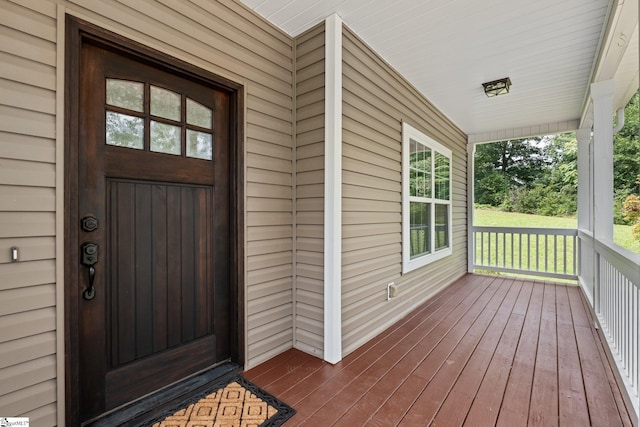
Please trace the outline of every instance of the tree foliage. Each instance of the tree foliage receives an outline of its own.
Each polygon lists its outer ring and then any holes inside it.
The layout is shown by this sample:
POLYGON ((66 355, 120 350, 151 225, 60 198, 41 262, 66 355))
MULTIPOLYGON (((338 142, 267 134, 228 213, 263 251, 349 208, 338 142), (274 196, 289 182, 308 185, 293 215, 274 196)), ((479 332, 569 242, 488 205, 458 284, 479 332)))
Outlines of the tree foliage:
POLYGON ((577 205, 577 145, 574 134, 561 135, 506 141, 479 146, 476 151, 475 199, 477 203, 499 207, 508 211, 545 215, 574 215, 577 205))
POLYGON ((475 199, 477 203, 498 206, 504 202, 512 190, 529 186, 545 167, 545 161, 540 145, 541 138, 529 138, 531 139, 510 140, 480 145, 476 148, 475 165, 475 199))
POLYGON ((625 108, 625 120, 624 125, 620 131, 614 135, 614 187, 617 191, 629 194, 640 194, 640 183, 636 181, 636 177, 640 174, 640 145, 638 137, 640 133, 639 120, 639 95, 637 91, 625 108))
MULTIPOLYGON (((552 216, 565 215, 575 215, 577 208, 577 143, 574 133, 518 140, 511 140, 477 146, 475 161, 475 203, 502 208, 503 210, 552 216)), ((615 191, 614 218, 615 223, 635 223, 638 239, 640 237, 640 180, 636 181, 636 176, 640 176, 640 145, 638 141, 639 129, 638 93, 637 92, 625 108, 625 125, 614 137, 614 187, 615 191), (633 212, 638 208, 637 217, 633 212)))
MULTIPOLYGON (((632 224, 632 232, 633 236, 636 240, 640 240, 640 197, 635 194, 630 194, 624 201, 622 205, 622 211, 624 212, 625 218, 628 221, 632 224)), ((636 180, 636 184, 640 185, 640 173, 636 180)))

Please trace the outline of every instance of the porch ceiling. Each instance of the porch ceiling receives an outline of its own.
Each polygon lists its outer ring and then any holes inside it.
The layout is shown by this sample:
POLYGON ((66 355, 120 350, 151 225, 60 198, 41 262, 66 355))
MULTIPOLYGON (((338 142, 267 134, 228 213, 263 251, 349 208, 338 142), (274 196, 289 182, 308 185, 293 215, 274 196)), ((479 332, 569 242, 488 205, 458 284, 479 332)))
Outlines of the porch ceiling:
MULTIPOLYGON (((465 132, 470 135, 513 129, 563 122, 577 123, 585 111, 589 85, 598 67, 600 39, 612 43, 613 37, 606 37, 609 11, 619 9, 624 3, 613 0, 537 0, 399 0, 391 2, 384 0, 240 0, 293 37, 336 12, 349 27, 361 37, 465 132), (512 82, 511 93, 489 99, 484 95, 481 83, 509 76, 512 82)), ((637 24, 637 2, 625 2, 635 4, 635 28, 637 24)), ((617 34, 613 24, 609 33, 617 34)), ((626 35, 627 45, 632 31, 626 35)))

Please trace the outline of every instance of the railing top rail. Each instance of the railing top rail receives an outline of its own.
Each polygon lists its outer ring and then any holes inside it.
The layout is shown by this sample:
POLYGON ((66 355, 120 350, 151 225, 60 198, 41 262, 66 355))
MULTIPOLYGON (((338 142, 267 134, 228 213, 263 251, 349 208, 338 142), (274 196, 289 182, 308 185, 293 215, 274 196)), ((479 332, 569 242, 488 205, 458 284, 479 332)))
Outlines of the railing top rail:
POLYGON ((640 264, 637 260, 633 260, 620 253, 621 252, 604 243, 596 240, 594 243, 594 249, 630 281, 636 288, 640 288, 640 264))
POLYGON ((577 236, 579 230, 568 228, 551 228, 529 227, 509 227, 487 226, 472 226, 472 232, 502 232, 518 234, 527 234, 550 235, 556 235, 577 236))
POLYGON ((593 249, 603 257, 630 281, 636 286, 640 288, 640 255, 618 246, 611 242, 601 241, 595 238, 583 230, 579 230, 579 237, 582 241, 587 242, 592 245, 593 249))

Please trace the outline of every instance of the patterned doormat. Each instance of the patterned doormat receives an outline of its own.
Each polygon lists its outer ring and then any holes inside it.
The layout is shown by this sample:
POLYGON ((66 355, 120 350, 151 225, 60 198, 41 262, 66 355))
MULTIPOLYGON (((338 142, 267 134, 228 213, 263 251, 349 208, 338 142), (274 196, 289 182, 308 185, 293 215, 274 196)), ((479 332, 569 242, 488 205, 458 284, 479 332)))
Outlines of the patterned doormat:
POLYGON ((204 392, 178 407, 172 410, 149 425, 156 427, 275 427, 280 426, 297 412, 283 402, 258 387, 241 376, 234 376, 227 383, 219 384, 204 392))

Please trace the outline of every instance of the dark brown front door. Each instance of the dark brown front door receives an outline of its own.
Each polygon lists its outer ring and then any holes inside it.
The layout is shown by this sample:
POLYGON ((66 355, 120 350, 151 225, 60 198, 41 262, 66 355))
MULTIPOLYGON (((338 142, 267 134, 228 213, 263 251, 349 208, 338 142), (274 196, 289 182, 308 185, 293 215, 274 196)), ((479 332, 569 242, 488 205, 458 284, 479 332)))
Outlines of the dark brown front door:
POLYGON ((224 90, 195 81, 177 71, 143 62, 112 49, 85 43, 80 50, 78 138, 77 259, 77 291, 80 421, 86 421, 199 371, 230 358, 230 270, 232 261, 230 239, 230 94, 224 90))

